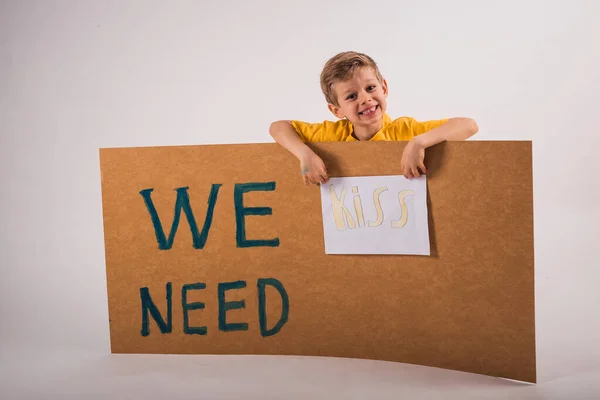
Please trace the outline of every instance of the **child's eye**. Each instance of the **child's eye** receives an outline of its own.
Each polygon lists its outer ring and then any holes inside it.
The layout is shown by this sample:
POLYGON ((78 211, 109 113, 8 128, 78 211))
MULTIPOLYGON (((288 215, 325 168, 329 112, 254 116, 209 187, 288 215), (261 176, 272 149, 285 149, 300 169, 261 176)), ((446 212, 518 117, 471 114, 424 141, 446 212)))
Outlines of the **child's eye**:
POLYGON ((367 90, 370 91, 374 90, 376 87, 375 85, 371 85, 369 86, 368 86, 367 90))
POLYGON ((351 94, 347 96, 346 99, 346 100, 350 100, 354 98, 355 96, 355 94, 351 94))

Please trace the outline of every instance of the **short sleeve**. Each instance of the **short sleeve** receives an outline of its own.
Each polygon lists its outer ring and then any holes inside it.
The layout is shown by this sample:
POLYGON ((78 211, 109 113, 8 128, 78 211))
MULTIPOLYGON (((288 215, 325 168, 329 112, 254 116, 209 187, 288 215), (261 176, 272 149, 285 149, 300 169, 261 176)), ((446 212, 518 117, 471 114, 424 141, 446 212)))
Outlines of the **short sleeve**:
POLYGON ((346 139, 351 133, 348 122, 344 120, 334 122, 332 121, 324 121, 320 123, 309 123, 296 120, 291 121, 293 127, 304 142, 319 142, 342 141, 346 139))
POLYGON ((323 129, 323 124, 319 123, 309 123, 301 121, 295 120, 291 121, 293 127, 296 131, 300 137, 303 142, 310 142, 317 141, 320 134, 323 129))

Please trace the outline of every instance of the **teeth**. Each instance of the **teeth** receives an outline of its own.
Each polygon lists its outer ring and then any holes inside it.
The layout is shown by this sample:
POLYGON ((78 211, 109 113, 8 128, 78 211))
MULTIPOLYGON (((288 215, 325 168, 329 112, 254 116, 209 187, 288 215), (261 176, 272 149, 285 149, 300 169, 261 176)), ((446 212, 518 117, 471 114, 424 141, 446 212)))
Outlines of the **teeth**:
POLYGON ((374 112, 377 106, 374 106, 370 108, 362 111, 360 114, 362 114, 374 112))

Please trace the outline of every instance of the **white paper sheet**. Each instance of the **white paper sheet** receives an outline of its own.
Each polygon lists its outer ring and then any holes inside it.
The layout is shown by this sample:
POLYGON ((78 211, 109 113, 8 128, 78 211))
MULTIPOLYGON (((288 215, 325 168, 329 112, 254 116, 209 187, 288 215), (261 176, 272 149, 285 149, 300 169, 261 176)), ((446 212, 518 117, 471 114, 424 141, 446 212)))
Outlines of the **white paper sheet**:
POLYGON ((395 175, 393 176, 376 176, 331 178, 328 183, 321 185, 321 194, 325 248, 326 254, 389 254, 430 255, 426 183, 426 176, 410 179, 395 175))

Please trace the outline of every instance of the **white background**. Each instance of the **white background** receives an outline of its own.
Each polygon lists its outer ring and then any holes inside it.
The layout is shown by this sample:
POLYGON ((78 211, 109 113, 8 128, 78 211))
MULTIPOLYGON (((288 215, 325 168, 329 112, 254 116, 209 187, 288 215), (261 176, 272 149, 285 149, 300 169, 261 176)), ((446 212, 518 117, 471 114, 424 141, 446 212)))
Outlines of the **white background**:
POLYGON ((425 0, 403 1, 161 1, 0 1, 0 115, 2 183, 0 309, 0 399, 257 398, 388 398, 503 399, 507 398, 589 399, 600 396, 599 291, 600 278, 598 257, 599 223, 598 155, 600 140, 600 1, 551 1, 425 0), (272 142, 267 130, 271 120, 289 118, 319 121, 330 117, 319 89, 319 73, 325 60, 341 50, 362 50, 376 59, 390 84, 389 113, 392 118, 407 115, 422 119, 469 115, 479 122, 478 140, 533 140, 534 157, 536 301, 539 385, 528 385, 488 377, 408 365, 372 361, 282 357, 110 356, 109 348, 98 152, 99 147, 227 143, 272 142))

